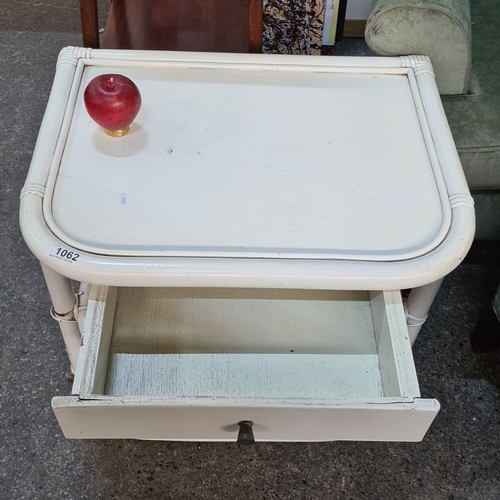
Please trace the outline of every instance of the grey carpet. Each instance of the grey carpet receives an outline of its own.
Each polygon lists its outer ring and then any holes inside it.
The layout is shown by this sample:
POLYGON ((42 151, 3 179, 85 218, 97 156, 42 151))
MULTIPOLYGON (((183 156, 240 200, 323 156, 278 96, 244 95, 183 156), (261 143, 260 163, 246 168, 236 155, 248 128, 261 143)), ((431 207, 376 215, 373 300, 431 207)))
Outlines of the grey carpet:
POLYGON ((345 442, 289 444, 281 443, 239 447, 233 444, 120 441, 68 441, 63 438, 51 410, 50 401, 54 395, 70 394, 70 383, 66 380, 67 362, 58 328, 49 315, 49 300, 37 262, 24 244, 18 228, 18 196, 24 180, 51 85, 58 50, 66 45, 79 43, 77 10, 61 0, 52 0, 50 8, 37 3, 0 1, 0 12, 12 11, 11 24, 4 16, 0 25, 0 48, 3 56, 0 71, 0 161, 1 175, 0 224, 1 272, 0 303, 1 390, 0 431, 0 499, 182 499, 186 498, 273 499, 410 499, 421 500, 500 499, 500 352, 480 356, 472 354, 467 343, 478 311, 488 303, 500 279, 499 245, 476 245, 468 260, 446 280, 430 317, 415 345, 414 352, 423 397, 437 397, 443 408, 422 444, 345 442))

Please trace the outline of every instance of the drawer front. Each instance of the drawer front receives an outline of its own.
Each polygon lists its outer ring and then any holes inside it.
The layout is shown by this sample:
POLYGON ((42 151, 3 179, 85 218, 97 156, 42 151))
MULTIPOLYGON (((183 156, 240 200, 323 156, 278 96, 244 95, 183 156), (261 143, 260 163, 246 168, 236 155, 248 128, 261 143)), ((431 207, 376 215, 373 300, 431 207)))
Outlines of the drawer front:
POLYGON ((284 406, 282 401, 262 406, 229 401, 225 406, 213 406, 208 402, 202 405, 193 401, 146 401, 138 398, 118 401, 100 400, 81 400, 77 397, 55 397, 52 403, 53 409, 65 436, 78 439, 109 438, 126 438, 154 440, 205 441, 236 441, 240 421, 251 420, 256 441, 323 441, 346 440, 373 441, 421 441, 439 410, 439 404, 436 400, 416 399, 412 402, 397 402, 381 404, 376 402, 352 403, 342 403, 320 406, 309 404, 284 406))

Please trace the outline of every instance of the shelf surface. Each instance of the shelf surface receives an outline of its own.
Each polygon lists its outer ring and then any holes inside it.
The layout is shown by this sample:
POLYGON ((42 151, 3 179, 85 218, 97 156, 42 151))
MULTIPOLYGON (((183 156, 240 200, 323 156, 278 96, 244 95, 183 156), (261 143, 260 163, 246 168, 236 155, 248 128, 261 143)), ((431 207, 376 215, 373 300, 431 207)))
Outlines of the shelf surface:
POLYGON ((187 354, 167 355, 115 354, 109 358, 105 395, 116 397, 146 396, 150 397, 243 398, 319 399, 336 398, 342 399, 379 398, 384 396, 379 364, 378 355, 284 354, 187 354))
POLYGON ((56 232, 77 248, 99 254, 219 257, 238 257, 402 260, 428 252, 444 239, 449 222, 438 164, 432 163, 412 87, 408 76, 378 72, 310 71, 292 67, 274 71, 274 66, 259 71, 250 65, 218 68, 168 67, 122 67, 117 70, 134 80, 142 94, 143 106, 129 134, 121 138, 111 138, 90 119, 83 105, 83 92, 88 82, 98 74, 109 72, 111 68, 100 65, 84 68, 50 206, 56 232))
POLYGON ((460 263, 472 243, 475 222, 473 204, 442 106, 428 58, 419 55, 396 58, 366 58, 114 50, 97 50, 69 47, 61 52, 52 92, 21 199, 20 220, 24 239, 39 260, 58 273, 79 281, 112 286, 135 286, 390 290, 422 286, 442 278, 460 263), (91 120, 83 106, 82 93, 92 77, 109 72, 126 74, 138 84, 144 104, 129 133, 121 138, 109 137, 91 120))

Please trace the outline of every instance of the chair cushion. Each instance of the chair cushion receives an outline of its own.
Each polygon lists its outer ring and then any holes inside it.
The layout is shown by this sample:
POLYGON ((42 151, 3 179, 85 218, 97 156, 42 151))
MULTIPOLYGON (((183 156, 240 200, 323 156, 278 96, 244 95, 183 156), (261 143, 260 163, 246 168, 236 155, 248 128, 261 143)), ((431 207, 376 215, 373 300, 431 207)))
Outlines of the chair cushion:
POLYGON ((430 56, 433 64, 437 83, 441 94, 463 94, 468 92, 471 63, 471 29, 469 0, 375 0, 372 11, 367 21, 365 36, 367 43, 374 52, 380 55, 399 55, 422 54, 430 56))
POLYGON ((469 185, 472 190, 487 189, 500 189, 500 30, 500 10, 497 0, 474 0, 471 4, 473 25, 472 50, 473 48, 472 69, 473 76, 470 95, 465 96, 443 97, 443 103, 469 185))
POLYGON ((468 95, 443 95, 443 103, 469 185, 472 190, 500 190, 500 29, 500 11, 497 0, 474 0, 469 7, 469 0, 375 0, 373 10, 367 23, 366 34, 367 43, 380 55, 402 55, 410 53, 423 53, 431 57, 441 94, 461 94, 470 88, 468 95), (473 22, 471 39, 470 19, 471 13, 473 22), (468 83, 468 73, 472 74, 470 87, 468 83), (472 47, 472 71, 469 61, 472 47))

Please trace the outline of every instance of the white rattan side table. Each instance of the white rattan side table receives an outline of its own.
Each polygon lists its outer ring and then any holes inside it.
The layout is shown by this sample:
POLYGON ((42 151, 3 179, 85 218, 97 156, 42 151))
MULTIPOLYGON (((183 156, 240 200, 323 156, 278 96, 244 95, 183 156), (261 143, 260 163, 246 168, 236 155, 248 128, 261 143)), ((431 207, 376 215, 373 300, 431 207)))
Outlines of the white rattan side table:
POLYGON ((458 266, 470 247, 475 229, 473 204, 441 104, 429 59, 418 56, 395 58, 342 58, 96 50, 68 47, 59 56, 55 80, 21 200, 20 223, 26 243, 40 261, 75 375, 72 395, 53 398, 53 409, 65 435, 70 438, 126 438, 180 440, 236 440, 242 441, 361 440, 421 440, 439 409, 438 401, 421 398, 411 348, 444 276, 458 266), (90 119, 83 105, 83 92, 90 79, 102 73, 120 73, 132 79, 141 91, 143 105, 127 136, 110 138, 90 119), (75 298, 71 279, 82 283, 75 298), (413 289, 403 305, 401 289, 413 289))

